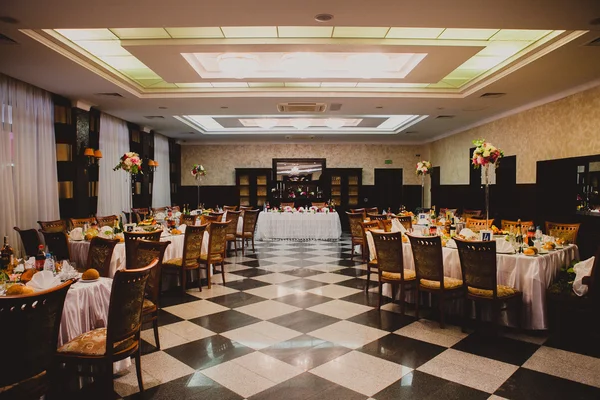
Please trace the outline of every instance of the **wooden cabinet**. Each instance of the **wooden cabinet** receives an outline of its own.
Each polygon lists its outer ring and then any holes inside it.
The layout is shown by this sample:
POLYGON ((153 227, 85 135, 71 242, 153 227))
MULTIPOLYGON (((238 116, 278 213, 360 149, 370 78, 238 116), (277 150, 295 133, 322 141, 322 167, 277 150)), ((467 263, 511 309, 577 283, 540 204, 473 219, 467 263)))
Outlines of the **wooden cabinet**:
POLYGON ((272 176, 272 171, 268 168, 236 168, 236 184, 238 191, 238 204, 242 206, 262 207, 269 200, 272 176))
POLYGON ((335 168, 333 169, 327 169, 327 174, 330 191, 330 196, 329 196, 337 208, 341 208, 344 212, 350 209, 359 207, 360 202, 359 195, 362 182, 362 169, 358 168, 335 168))

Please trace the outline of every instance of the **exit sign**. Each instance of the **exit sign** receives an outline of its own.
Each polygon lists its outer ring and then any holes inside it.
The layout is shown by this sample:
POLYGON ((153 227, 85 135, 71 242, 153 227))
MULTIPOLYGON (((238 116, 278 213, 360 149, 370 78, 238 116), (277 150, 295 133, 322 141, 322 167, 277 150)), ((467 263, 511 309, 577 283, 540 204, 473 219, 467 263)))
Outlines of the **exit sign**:
POLYGON ((392 160, 390 159, 386 160, 383 162, 387 165, 391 165, 392 164, 392 160))

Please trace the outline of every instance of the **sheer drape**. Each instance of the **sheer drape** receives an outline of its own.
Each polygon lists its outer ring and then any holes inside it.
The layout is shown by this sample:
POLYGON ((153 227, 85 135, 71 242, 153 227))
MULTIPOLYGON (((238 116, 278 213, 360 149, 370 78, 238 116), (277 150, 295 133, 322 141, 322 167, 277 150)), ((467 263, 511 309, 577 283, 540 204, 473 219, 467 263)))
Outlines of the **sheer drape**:
POLYGON ((155 172, 153 177, 152 202, 153 207, 171 206, 170 191, 170 176, 169 169, 170 165, 169 160, 169 143, 167 138, 158 134, 154 134, 154 160, 158 162, 159 166, 155 172))
POLYGON ((16 224, 12 163, 11 144, 11 127, 9 113, 9 101, 7 81, 0 77, 0 106, 2 112, 0 118, 0 202, 0 236, 9 236, 9 242, 16 251, 20 244, 17 234, 13 229, 16 224))
POLYGON ((100 121, 99 144, 103 157, 99 167, 99 186, 97 215, 101 216, 114 215, 121 215, 122 211, 129 211, 131 208, 131 185, 128 174, 123 171, 113 171, 114 166, 118 164, 120 157, 130 149, 129 136, 129 132, 126 124, 124 121, 106 114, 102 113, 100 121))

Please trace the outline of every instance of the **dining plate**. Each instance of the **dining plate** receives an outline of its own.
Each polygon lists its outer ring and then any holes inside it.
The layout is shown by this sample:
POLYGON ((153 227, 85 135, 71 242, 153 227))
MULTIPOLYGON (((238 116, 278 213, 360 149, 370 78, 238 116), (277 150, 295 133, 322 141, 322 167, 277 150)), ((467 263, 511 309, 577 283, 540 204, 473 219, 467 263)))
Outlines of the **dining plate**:
POLYGON ((82 239, 71 239, 69 240, 79 242, 84 241, 83 237, 82 239))
POLYGON ((100 280, 100 278, 95 278, 97 279, 90 280, 86 280, 80 279, 79 282, 87 283, 91 283, 96 282, 100 280))

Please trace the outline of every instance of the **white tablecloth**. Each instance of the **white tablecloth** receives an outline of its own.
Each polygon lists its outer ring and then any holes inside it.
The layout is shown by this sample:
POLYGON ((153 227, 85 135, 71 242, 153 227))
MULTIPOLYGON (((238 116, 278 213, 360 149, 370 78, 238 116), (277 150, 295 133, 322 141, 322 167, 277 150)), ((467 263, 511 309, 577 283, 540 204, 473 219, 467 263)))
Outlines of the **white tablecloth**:
MULTIPOLYGON (((112 279, 108 278, 100 278, 99 281, 89 283, 80 281, 73 284, 67 293, 65 300, 62 318, 59 330, 58 345, 59 347, 76 337, 86 332, 99 328, 106 327, 107 323, 112 283, 112 279)), ((113 368, 113 372, 117 372, 128 368, 131 364, 130 358, 125 359, 114 363, 113 368)))
POLYGON ((256 237, 258 240, 281 239, 324 240, 336 240, 340 238, 342 230, 339 217, 336 212, 328 213, 315 213, 261 212, 258 218, 256 232, 256 237))
MULTIPOLYGON (((497 278, 498 284, 509 286, 517 289, 523 292, 523 305, 521 326, 526 329, 539 330, 548 329, 546 302, 546 290, 553 282, 561 268, 579 257, 577 245, 571 245, 564 248, 533 257, 522 255, 497 254, 497 278)), ((453 278, 462 279, 462 274, 458 250, 444 247, 443 252, 444 271, 445 275, 453 278)), ((404 268, 415 270, 414 261, 410 244, 403 243, 403 254, 404 268)), ((368 232, 367 237, 371 257, 375 256, 375 250, 372 235, 368 232)), ((389 296, 392 289, 384 287, 384 293, 389 296)))

